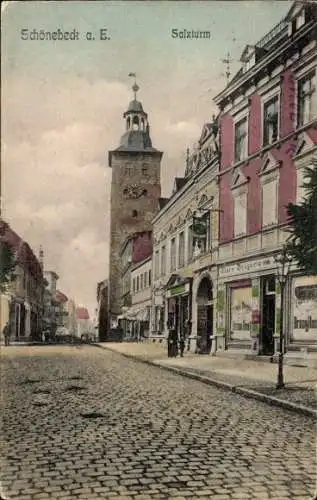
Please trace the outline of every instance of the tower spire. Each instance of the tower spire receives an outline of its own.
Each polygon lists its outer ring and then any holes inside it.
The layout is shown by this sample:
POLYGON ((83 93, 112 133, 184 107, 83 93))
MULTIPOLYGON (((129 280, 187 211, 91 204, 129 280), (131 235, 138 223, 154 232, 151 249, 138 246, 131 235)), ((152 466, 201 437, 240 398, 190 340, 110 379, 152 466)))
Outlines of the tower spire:
POLYGON ((131 73, 127 76, 135 78, 134 79, 134 83, 132 87, 132 89, 134 93, 134 100, 136 100, 137 93, 139 89, 139 87, 137 83, 136 82, 136 73, 131 72, 131 73))

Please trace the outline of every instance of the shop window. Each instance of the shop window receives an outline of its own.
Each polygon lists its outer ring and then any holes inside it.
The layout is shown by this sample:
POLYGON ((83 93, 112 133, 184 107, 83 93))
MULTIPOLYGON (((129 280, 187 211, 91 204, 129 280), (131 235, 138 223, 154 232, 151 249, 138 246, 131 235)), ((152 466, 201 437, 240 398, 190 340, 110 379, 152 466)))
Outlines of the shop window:
POLYGON ((243 118, 243 119, 236 123, 235 126, 235 161, 238 162, 243 160, 248 156, 247 143, 247 118, 243 118))
POLYGON ((166 248, 164 244, 161 249, 161 274, 163 277, 166 273, 166 248))
POLYGON ((171 271, 177 270, 176 269, 176 241, 175 237, 171 239, 170 256, 171 267, 171 271))
POLYGON ((185 250, 184 246, 185 242, 184 237, 184 232, 181 232, 178 237, 178 267, 181 268, 184 266, 184 250, 185 250))
POLYGON ((278 139, 279 131, 279 112, 278 108, 279 102, 278 96, 275 96, 264 104, 264 108, 263 109, 264 113, 263 120, 263 146, 268 145, 273 143, 278 139))
POLYGON ((301 126, 312 121, 316 116, 316 102, 317 98, 316 94, 315 71, 310 73, 303 78, 298 82, 298 126, 301 126))

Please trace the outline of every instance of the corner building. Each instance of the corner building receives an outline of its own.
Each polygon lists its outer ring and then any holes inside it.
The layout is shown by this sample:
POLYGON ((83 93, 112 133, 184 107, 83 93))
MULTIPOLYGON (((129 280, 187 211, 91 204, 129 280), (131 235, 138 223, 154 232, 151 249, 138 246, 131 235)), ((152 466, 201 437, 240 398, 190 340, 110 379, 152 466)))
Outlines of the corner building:
POLYGON ((287 278, 285 303, 281 307, 281 294, 274 257, 280 250, 288 237, 286 205, 290 202, 299 203, 304 195, 302 187, 303 171, 305 167, 316 167, 317 118, 316 69, 317 54, 316 47, 316 30, 317 6, 310 3, 295 2, 285 18, 266 35, 254 45, 248 45, 241 56, 242 68, 223 91, 214 100, 221 110, 220 133, 221 159, 219 177, 220 224, 218 265, 217 316, 217 350, 225 350, 227 354, 242 353, 271 356, 278 352, 280 316, 284 310, 286 360, 290 362, 305 358, 306 365, 317 361, 317 276, 305 276, 304 272, 292 265, 287 278))
POLYGON ((120 253, 123 243, 131 234, 152 230, 152 220, 159 207, 159 200, 161 192, 160 175, 162 153, 152 146, 148 116, 143 109, 141 102, 136 99, 137 85, 135 84, 133 88, 135 94, 126 111, 123 115, 126 129, 122 137, 118 148, 109 152, 109 165, 112 169, 110 225, 110 254, 109 277, 109 311, 110 327, 117 326, 118 317, 121 312, 121 279, 123 263, 120 259, 120 253))

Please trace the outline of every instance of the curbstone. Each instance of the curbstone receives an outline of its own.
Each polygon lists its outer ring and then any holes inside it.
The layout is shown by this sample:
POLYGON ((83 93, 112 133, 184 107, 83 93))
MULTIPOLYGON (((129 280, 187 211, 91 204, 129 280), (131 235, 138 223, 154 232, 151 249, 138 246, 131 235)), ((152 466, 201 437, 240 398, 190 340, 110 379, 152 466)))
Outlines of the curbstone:
POLYGON ((97 347, 110 351, 130 359, 163 369, 188 378, 199 381, 208 385, 211 385, 243 396, 251 399, 255 399, 261 401, 270 405, 280 407, 315 418, 317 421, 317 410, 295 403, 272 396, 250 389, 238 386, 209 377, 205 375, 200 375, 187 370, 183 368, 182 369, 172 366, 168 366, 160 363, 159 361, 147 359, 141 356, 120 352, 108 346, 97 344, 91 344, 97 347))

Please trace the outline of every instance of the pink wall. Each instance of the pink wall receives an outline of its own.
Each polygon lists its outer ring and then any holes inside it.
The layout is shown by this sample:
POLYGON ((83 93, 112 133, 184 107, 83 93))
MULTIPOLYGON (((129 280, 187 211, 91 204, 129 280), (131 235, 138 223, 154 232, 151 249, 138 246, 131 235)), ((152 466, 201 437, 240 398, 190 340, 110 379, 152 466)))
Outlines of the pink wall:
MULTIPOLYGON (((286 211, 285 207, 290 201, 294 202, 296 197, 296 170, 292 159, 295 149, 295 139, 291 138, 276 148, 270 150, 275 157, 283 163, 280 172, 279 215, 279 222, 286 222, 286 211)), ((259 173, 266 151, 263 156, 254 158, 240 167, 244 174, 249 177, 248 200, 247 233, 253 234, 261 230, 261 185, 259 173)), ((295 130, 296 116, 296 90, 294 80, 291 73, 288 69, 281 80, 280 117, 280 138, 284 137, 295 130)), ((219 239, 222 244, 229 241, 234 237, 234 219, 233 202, 231 190, 232 174, 230 170, 220 177, 220 208, 225 211, 220 215, 220 232, 219 239)), ((249 118, 249 155, 255 154, 261 149, 262 133, 261 98, 256 94, 250 99, 249 118)), ((234 126, 232 117, 226 113, 221 119, 221 159, 220 172, 234 164, 234 126)))
POLYGON ((249 123, 249 142, 248 147, 250 156, 260 149, 261 145, 261 99, 259 95, 255 94, 250 100, 249 123))
POLYGON ((233 120, 230 115, 227 114, 222 116, 221 121, 220 135, 221 149, 221 165, 220 167, 222 170, 232 165, 234 161, 234 129, 233 120))
POLYGON ((132 259, 133 263, 136 263, 141 261, 148 257, 152 254, 152 238, 151 233, 146 232, 136 237, 133 241, 132 259))

